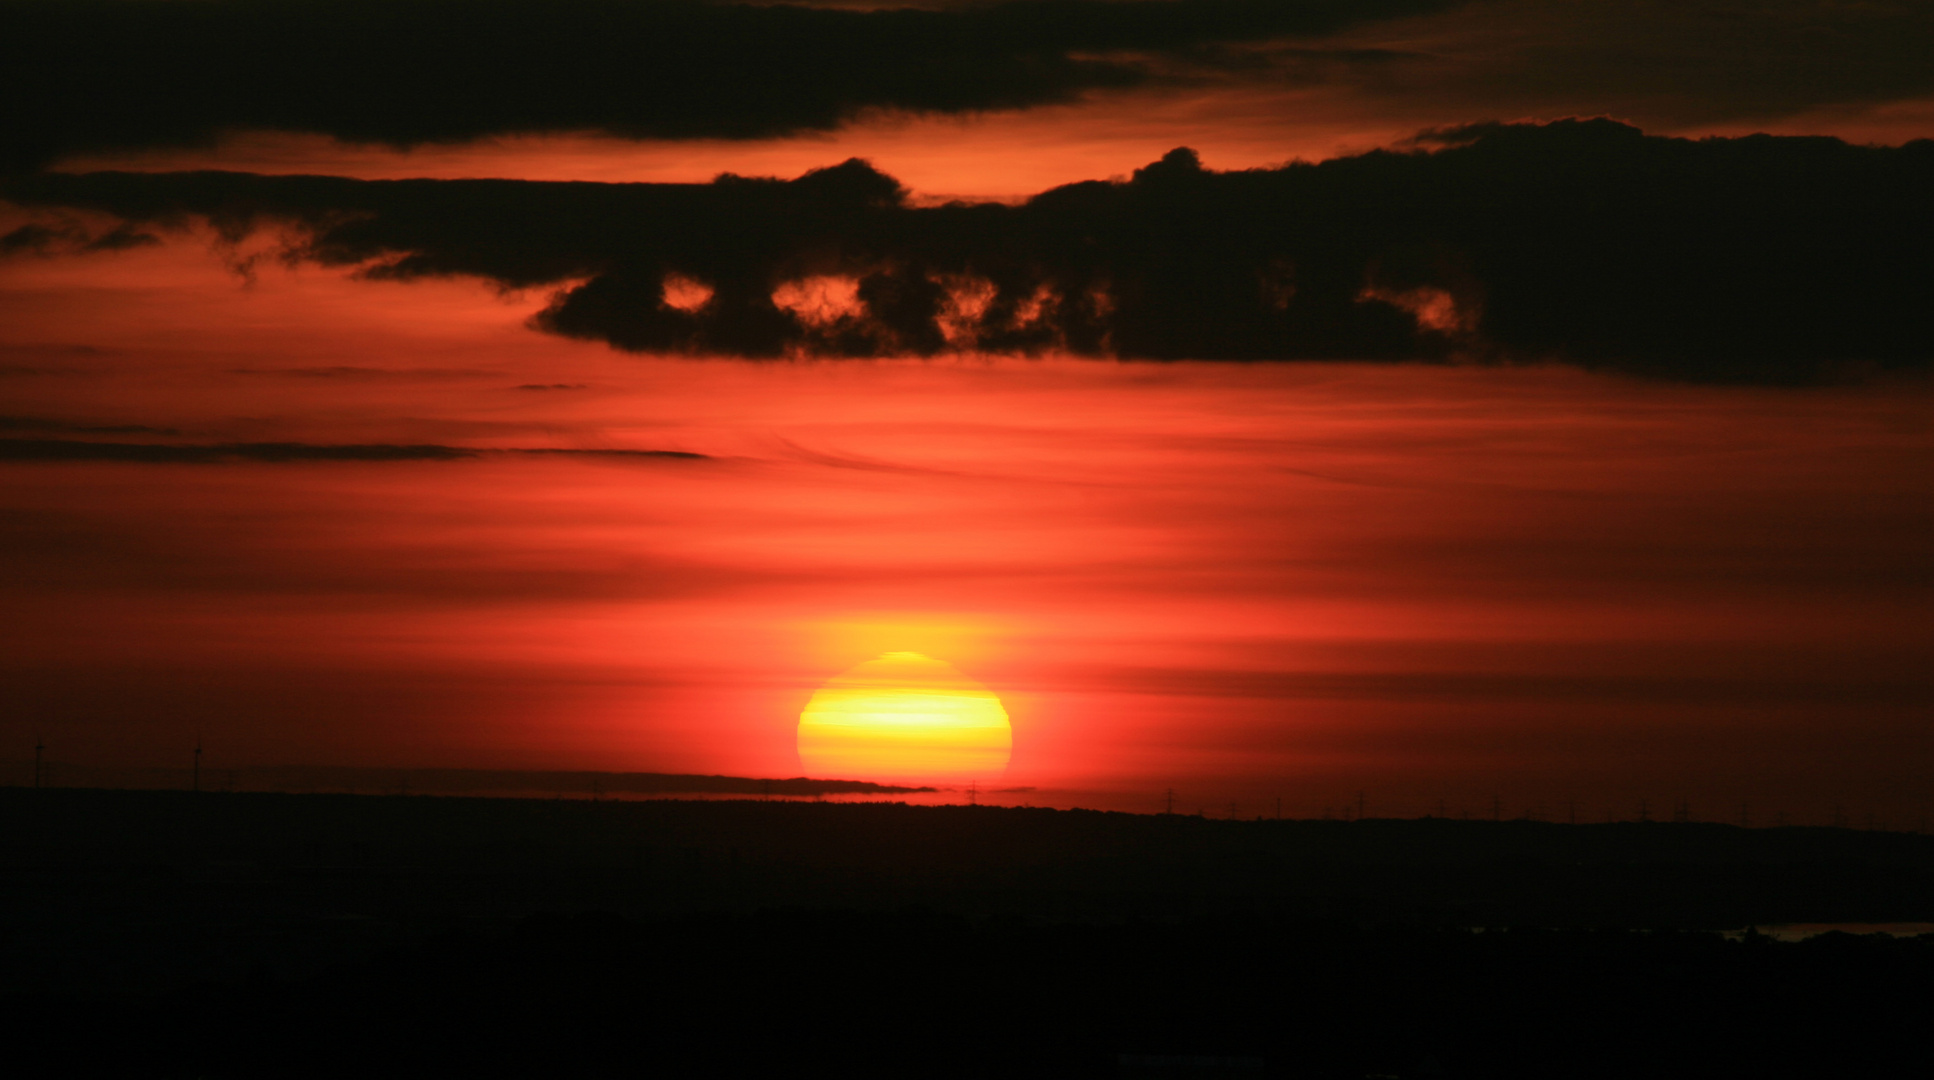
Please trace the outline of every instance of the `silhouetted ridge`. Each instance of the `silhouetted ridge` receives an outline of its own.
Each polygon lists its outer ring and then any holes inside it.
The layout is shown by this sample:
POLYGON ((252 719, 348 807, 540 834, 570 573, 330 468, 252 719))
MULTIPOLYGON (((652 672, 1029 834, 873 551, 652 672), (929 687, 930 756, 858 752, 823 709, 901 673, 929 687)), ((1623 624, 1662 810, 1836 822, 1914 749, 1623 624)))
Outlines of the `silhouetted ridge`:
POLYGON ((244 1077, 631 1075, 887 1075, 1062 1078, 1192 1074, 1123 1070, 1120 1055, 1266 1059, 1265 1076, 1438 1078, 1888 1076, 1923 1054, 1934 937, 1828 934, 1792 942, 1738 930, 1777 921, 1927 921, 1934 910, 1934 838, 1903 833, 1682 823, 1583 825, 1442 820, 1247 821, 1041 809, 786 801, 427 798, 0 788, 0 926, 0 1026, 25 1074, 244 1077))

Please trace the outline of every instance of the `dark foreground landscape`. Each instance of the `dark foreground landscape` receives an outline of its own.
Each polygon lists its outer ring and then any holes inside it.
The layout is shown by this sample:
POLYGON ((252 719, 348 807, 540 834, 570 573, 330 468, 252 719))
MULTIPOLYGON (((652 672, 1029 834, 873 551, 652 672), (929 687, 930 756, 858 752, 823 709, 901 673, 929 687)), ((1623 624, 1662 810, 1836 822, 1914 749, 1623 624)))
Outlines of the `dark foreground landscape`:
POLYGON ((1748 930, 1795 923, 1934 923, 1934 837, 1843 829, 1461 821, 1235 821, 1038 809, 744 801, 613 801, 0 789, 5 824, 0 873, 0 1006, 10 1059, 42 1073, 164 1076, 703 1075, 1477 1077, 1702 1077, 1922 1075, 1934 1068, 1924 1029, 1934 1010, 1934 937, 1824 934, 1793 942, 1748 930))

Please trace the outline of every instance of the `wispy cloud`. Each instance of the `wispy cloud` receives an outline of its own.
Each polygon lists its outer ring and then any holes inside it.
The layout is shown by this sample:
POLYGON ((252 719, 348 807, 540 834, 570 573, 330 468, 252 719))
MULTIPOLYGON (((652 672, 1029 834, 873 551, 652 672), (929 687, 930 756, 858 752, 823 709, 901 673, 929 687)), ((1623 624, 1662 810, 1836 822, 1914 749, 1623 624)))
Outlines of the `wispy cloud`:
MULTIPOLYGON (((482 449, 435 444, 320 444, 285 442, 194 444, 105 442, 64 439, 0 439, 0 462, 114 462, 156 464, 189 464, 329 462, 447 461, 498 455, 562 455, 603 457, 621 460, 706 460, 708 455, 684 451, 641 449, 520 448, 482 449)), ((111 431, 129 429, 81 429, 111 431)))

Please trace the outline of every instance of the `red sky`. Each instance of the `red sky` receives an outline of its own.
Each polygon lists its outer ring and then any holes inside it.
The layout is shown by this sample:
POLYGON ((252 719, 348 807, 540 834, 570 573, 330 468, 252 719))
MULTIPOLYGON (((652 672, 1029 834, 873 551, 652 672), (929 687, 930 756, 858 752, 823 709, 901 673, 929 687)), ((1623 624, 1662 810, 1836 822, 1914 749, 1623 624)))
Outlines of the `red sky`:
POLYGON ((1739 802, 1818 821, 1837 803, 1902 821, 1924 812, 1930 678, 1926 538, 1934 519, 1934 435, 1924 380, 1801 390, 1650 383, 1549 367, 1161 364, 983 358, 757 363, 640 357, 532 333, 522 323, 543 297, 503 297, 467 280, 387 285, 269 263, 241 280, 194 235, 155 248, 0 265, 0 352, 9 414, 85 427, 166 429, 73 437, 189 443, 268 441, 684 450, 706 461, 521 456, 444 462, 229 464, 17 463, 0 466, 7 558, 7 664, 16 740, 38 725, 57 759, 129 764, 169 761, 201 733, 212 763, 348 762, 793 774, 792 723, 816 682, 882 650, 907 648, 947 658, 1003 695, 1017 726, 1010 799, 1152 809, 1167 786, 1195 805, 1319 813, 1364 791, 1385 812, 1577 805, 1589 817, 1690 799, 1707 816, 1734 817, 1739 802))
MULTIPOLYGON (((159 242, 88 252, 13 230, 108 222, 0 202, 0 438, 195 446, 243 443, 688 452, 705 458, 489 453, 453 460, 168 463, 0 460, 0 685, 16 761, 39 732, 57 761, 180 765, 199 736, 211 767, 300 763, 797 774, 792 725, 819 682, 884 650, 945 658, 1001 695, 1015 720, 1015 759, 994 800, 1155 810, 1170 787, 1188 810, 1319 814, 1366 797, 1372 813, 1528 811, 1595 819, 1688 801, 1699 818, 1825 821, 1836 811, 1910 823, 1929 814, 1934 656, 1934 384, 1921 372, 1802 387, 1702 385, 1527 363, 1126 363, 1066 356, 760 361, 629 353, 532 329, 549 290, 503 293, 468 277, 386 282, 282 259, 274 236, 223 240, 196 221, 148 222, 159 242)), ((1035 52, 990 38, 989 64, 1022 56, 1015 86, 956 107, 900 108, 893 79, 857 86, 825 123, 762 99, 770 125, 721 105, 704 131, 681 129, 645 85, 610 130, 578 130, 570 93, 532 106, 543 122, 499 122, 452 62, 451 120, 416 105, 404 135, 386 135, 348 91, 270 101, 255 127, 180 73, 179 100, 99 121, 76 96, 0 132, 5 170, 225 170, 377 177, 703 182, 720 172, 789 177, 859 155, 931 202, 955 196, 1011 200, 1066 182, 1124 176, 1184 144, 1212 171, 1341 157, 1477 121, 1610 116, 1662 135, 1814 134, 1893 146, 1934 135, 1933 21, 1918 6, 1493 0, 1382 5, 1409 14, 1281 35, 1102 50, 1116 80, 1033 88, 1035 52)))

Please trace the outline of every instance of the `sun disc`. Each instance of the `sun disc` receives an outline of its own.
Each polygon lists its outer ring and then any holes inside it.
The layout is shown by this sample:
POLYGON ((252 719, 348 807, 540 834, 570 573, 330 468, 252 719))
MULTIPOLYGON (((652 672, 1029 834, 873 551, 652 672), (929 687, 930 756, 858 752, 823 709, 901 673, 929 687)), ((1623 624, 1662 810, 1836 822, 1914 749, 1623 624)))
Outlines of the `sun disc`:
POLYGON ((798 729, 798 750, 802 765, 810 775, 846 779, 922 781, 992 779, 1002 774, 1011 756, 1012 728, 998 697, 945 662, 912 652, 890 652, 842 673, 817 690, 802 712, 798 729))

